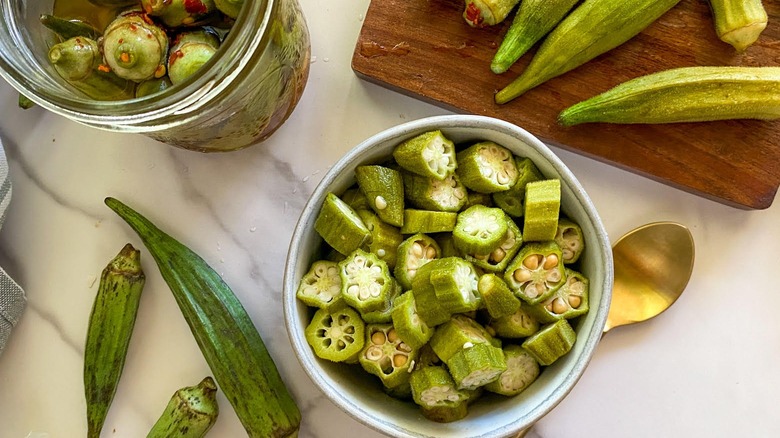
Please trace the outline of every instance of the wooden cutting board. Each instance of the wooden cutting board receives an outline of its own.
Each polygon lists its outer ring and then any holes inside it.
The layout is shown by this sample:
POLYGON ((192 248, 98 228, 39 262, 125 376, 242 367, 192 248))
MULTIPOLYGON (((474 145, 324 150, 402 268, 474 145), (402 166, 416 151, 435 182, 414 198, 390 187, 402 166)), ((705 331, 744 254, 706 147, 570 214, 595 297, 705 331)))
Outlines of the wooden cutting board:
POLYGON ((747 120, 657 125, 623 125, 589 124, 566 128, 557 125, 556 118, 561 110, 632 78, 668 68, 702 65, 780 66, 780 2, 773 0, 763 2, 770 17, 769 24, 759 40, 743 54, 737 54, 732 47, 718 40, 715 34, 708 4, 705 0, 683 0, 638 36, 619 47, 570 72, 549 81, 505 105, 496 105, 493 100, 494 93, 519 75, 534 53, 529 51, 507 74, 494 75, 488 66, 511 21, 486 29, 473 29, 460 17, 465 3, 461 0, 374 0, 368 8, 352 60, 353 70, 362 78, 457 112, 486 115, 506 120, 524 128, 549 143, 617 166, 725 204, 745 209, 765 209, 771 205, 780 184, 780 121, 759 121, 747 120))

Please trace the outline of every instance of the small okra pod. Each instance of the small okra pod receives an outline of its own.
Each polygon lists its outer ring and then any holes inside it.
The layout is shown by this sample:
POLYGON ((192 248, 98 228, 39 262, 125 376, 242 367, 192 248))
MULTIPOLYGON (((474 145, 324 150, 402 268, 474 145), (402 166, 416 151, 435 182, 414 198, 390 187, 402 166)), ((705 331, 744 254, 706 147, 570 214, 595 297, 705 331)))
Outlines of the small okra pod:
POLYGON ((531 315, 529 305, 521 303, 521 305, 515 312, 510 315, 505 316, 492 320, 487 328, 493 331, 499 337, 512 339, 525 338, 532 335, 538 331, 540 326, 539 322, 531 315))
POLYGON ((412 291, 401 294, 394 302, 392 313, 392 322, 399 336, 405 343, 413 348, 418 349, 427 344, 433 334, 433 329, 427 325, 418 312, 415 298, 412 291))
POLYGON ((402 176, 399 171, 387 167, 376 165, 366 165, 355 168, 355 174, 360 191, 365 195, 371 208, 383 221, 394 226, 401 227, 404 223, 404 188, 402 176))
POLYGON ((465 205, 468 199, 468 192, 465 186, 461 184, 456 174, 452 174, 441 180, 417 175, 409 172, 403 172, 404 192, 409 203, 418 208, 427 210, 457 212, 465 205))
POLYGON ((101 36, 101 32, 93 26, 81 20, 75 19, 66 19, 47 14, 44 14, 39 17, 40 22, 46 27, 55 33, 64 40, 76 37, 85 37, 93 40, 97 40, 101 36))
POLYGON ((479 343, 490 344, 493 338, 484 327, 473 319, 463 315, 457 314, 445 323, 437 327, 429 343, 435 354, 443 361, 447 363, 456 352, 479 343))
POLYGON ((218 36, 211 32, 204 30, 196 30, 179 34, 174 41, 174 43, 170 50, 167 62, 167 74, 173 84, 179 84, 195 74, 215 55, 221 45, 218 36))
POLYGON ((560 319, 570 319, 587 313, 589 308, 588 300, 589 282, 587 278, 582 274, 566 267, 566 281, 553 295, 546 300, 529 308, 529 312, 539 321, 543 323, 547 323, 554 322, 560 319))
POLYGON ((452 232, 456 247, 465 254, 490 254, 505 240, 508 227, 506 214, 501 209, 475 205, 458 214, 456 223, 452 232))
POLYGON ((342 282, 337 263, 325 260, 318 260, 313 263, 309 270, 302 278, 296 293, 296 297, 308 306, 327 309, 331 309, 341 304, 343 300, 341 295, 342 291, 342 282))
POLYGON ((454 228, 459 214, 454 212, 423 210, 407 208, 403 210, 404 223, 401 229, 402 234, 431 233, 451 232, 454 228))
POLYGON ((157 17, 168 27, 172 28, 182 26, 188 26, 194 24, 216 10, 216 6, 213 0, 141 0, 141 6, 147 14, 157 17))
POLYGON ((561 250, 554 241, 527 243, 522 247, 505 272, 504 279, 517 297, 531 304, 536 304, 545 300, 565 283, 565 274, 561 250))
POLYGON ((563 264, 572 264, 577 262, 585 247, 584 237, 580 226, 571 220, 566 218, 559 218, 557 231, 554 240, 558 244, 562 251, 563 264))
POLYGON ((493 193, 507 190, 514 185, 518 177, 518 170, 515 164, 515 159, 511 151, 493 141, 484 141, 475 144, 456 154, 458 164, 457 173, 463 185, 472 190, 483 193, 493 193))
POLYGON ((315 313, 305 331, 305 337, 317 357, 331 361, 351 363, 357 362, 359 355, 365 344, 365 323, 354 309, 345 306, 334 310, 320 309, 315 313))
POLYGON ((84 37, 74 37, 51 47, 48 53, 48 59, 60 76, 71 85, 91 98, 97 100, 121 100, 133 97, 134 83, 118 77, 112 72, 102 70, 102 58, 97 41, 84 37))
POLYGON ((445 137, 439 129, 421 134, 403 142, 394 149, 393 156, 400 167, 409 172, 425 177, 441 180, 455 172, 457 165, 454 143, 445 137))
POLYGON ((154 23, 144 14, 137 11, 131 11, 120 15, 107 26, 100 41, 101 48, 106 64, 119 77, 133 81, 140 82, 153 78, 159 78, 166 74, 166 62, 168 55, 169 42, 165 31, 154 23))
POLYGON ((333 193, 328 193, 317 217, 314 226, 319 235, 334 249, 345 256, 361 246, 370 239, 370 232, 355 210, 333 193))
POLYGON ((490 272, 503 272, 522 245, 523 241, 520 229, 510 217, 506 216, 507 230, 503 241, 492 251, 486 254, 466 254, 465 259, 471 262, 477 267, 490 272))
POLYGON ((513 314, 519 309, 521 304, 519 300, 500 277, 491 273, 480 276, 478 284, 478 289, 485 307, 492 318, 499 318, 513 314))
POLYGON ((472 27, 481 27, 492 26, 501 23, 509 14, 519 0, 466 0, 465 5, 465 9, 462 15, 465 21, 472 27))
POLYGON ((739 52, 743 52, 756 41, 767 26, 768 17, 761 0, 710 0, 711 7, 716 33, 721 40, 731 45, 739 52))
POLYGON ((413 348, 402 340, 392 324, 367 324, 365 344, 358 360, 365 371, 378 377, 385 387, 394 388, 409 382, 410 374, 409 370, 413 365, 419 351, 413 348))
POLYGON ((477 286, 479 276, 471 263, 459 257, 449 257, 434 260, 419 269, 412 283, 414 289, 420 289, 426 287, 428 283, 433 287, 437 300, 442 308, 451 314, 468 312, 477 310, 481 304, 481 300, 477 286))
POLYGON ((682 67, 645 75, 625 82, 605 92, 565 109, 558 117, 559 123, 565 126, 595 122, 630 124, 647 124, 691 122, 737 119, 751 119, 770 120, 780 118, 780 67, 753 67, 717 66, 713 67, 682 67))
POLYGON ((570 351, 576 340, 576 333, 566 319, 560 319, 554 323, 544 326, 536 333, 529 337, 522 343, 522 347, 526 349, 537 361, 541 365, 550 365, 558 359, 570 351))
POLYGON ((413 399, 415 403, 424 409, 442 408, 459 409, 453 412, 441 420, 450 421, 454 421, 461 418, 460 414, 465 415, 458 407, 460 406, 467 407, 467 402, 471 395, 468 391, 461 390, 457 388, 453 379, 449 372, 442 366, 426 366, 411 372, 410 381, 413 399), (458 415, 451 415, 457 411, 458 415))
POLYGON ((500 347, 496 347, 488 343, 478 343, 463 348, 452 355, 446 363, 456 385, 460 389, 474 390, 495 380, 506 370, 506 363, 503 351, 500 347))
POLYGON ((396 287, 386 263, 373 254, 358 249, 349 254, 346 259, 338 263, 339 271, 342 282, 342 290, 341 294, 345 302, 362 313, 386 310, 390 299, 395 292, 396 287))
POLYGON ((542 174, 531 160, 527 158, 516 157, 515 161, 518 172, 518 178, 515 184, 507 191, 497 192, 492 194, 492 199, 496 206, 504 210, 508 215, 517 218, 524 216, 524 202, 526 191, 526 185, 531 182, 543 179, 542 174))
POLYGON ((560 214, 561 194, 561 184, 559 179, 550 179, 531 182, 526 185, 526 189, 522 235, 525 242, 554 240, 556 234, 560 214))
POLYGON ((514 396, 525 390, 540 375, 540 367, 537 361, 526 351, 520 345, 507 345, 503 350, 507 368, 496 380, 485 385, 485 390, 506 396, 514 396))
POLYGON ((87 413, 88 437, 93 438, 99 437, 121 377, 145 281, 140 261, 140 252, 128 243, 111 262, 102 271, 98 289, 90 315, 85 345, 83 374, 87 413))
POLYGON ((399 229, 383 221, 370 210, 363 209, 356 211, 370 232, 370 236, 366 244, 368 252, 375 254, 378 258, 386 262, 389 269, 393 270, 396 267, 398 246, 405 240, 399 229))
POLYGON ((147 435, 147 438, 167 438, 171 437, 184 438, 203 438, 212 427, 218 418, 219 409, 216 397, 217 387, 212 377, 206 377, 196 386, 185 387, 176 391, 170 400, 163 413, 147 435))
POLYGON ((394 270, 394 276, 403 289, 407 290, 412 288, 412 281, 416 274, 418 269, 432 260, 439 258, 441 254, 441 249, 434 239, 422 233, 418 233, 403 241, 398 247, 397 252, 397 261, 394 270))

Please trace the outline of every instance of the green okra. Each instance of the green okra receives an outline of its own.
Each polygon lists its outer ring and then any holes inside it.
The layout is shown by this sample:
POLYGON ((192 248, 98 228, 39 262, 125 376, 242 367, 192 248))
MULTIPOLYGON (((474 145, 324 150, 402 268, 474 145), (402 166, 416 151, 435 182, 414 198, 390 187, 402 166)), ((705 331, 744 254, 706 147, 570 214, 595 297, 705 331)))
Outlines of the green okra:
POLYGON ((639 77, 623 83, 608 91, 565 109, 558 117, 559 123, 565 126, 594 122, 615 123, 661 123, 694 122, 733 119, 776 119, 780 117, 780 67, 752 67, 718 66, 714 67, 686 67, 672 69, 639 77))
POLYGON ((326 260, 318 260, 313 263, 309 270, 301 279, 296 293, 296 297, 308 306, 327 309, 331 309, 341 304, 343 300, 342 295, 342 282, 337 263, 326 260))
POLYGON ((137 212, 114 198, 108 197, 104 202, 127 223, 139 236, 155 260, 162 276, 168 285, 220 388, 233 407, 249 437, 256 438, 297 436, 301 418, 299 410, 280 375, 276 366, 254 324, 241 303, 219 273, 212 268, 197 254, 161 230, 137 212))
POLYGON ((516 182, 509 190, 493 193, 492 198, 496 206, 500 207, 509 215, 516 218, 524 216, 524 200, 526 191, 526 187, 528 183, 544 179, 541 173, 531 160, 527 158, 516 157, 515 162, 518 172, 518 178, 516 182))
POLYGON ((314 315, 304 332, 306 339, 317 357, 334 362, 341 362, 352 363, 357 362, 360 353, 365 343, 365 323, 357 312, 352 308, 346 306, 335 309, 319 309, 314 315))
POLYGON ((397 261, 394 270, 394 277, 405 291, 412 288, 412 281, 418 269, 425 264, 437 258, 441 257, 441 250, 437 242, 432 238, 422 233, 417 233, 404 240, 399 246, 397 250, 397 261))
POLYGON ((355 168, 355 174, 360 191, 365 195, 371 208, 380 219, 394 226, 401 227, 404 223, 404 188, 402 176, 399 171, 387 167, 375 165, 366 165, 355 168))
POLYGON ((561 182, 557 179, 550 179, 531 182, 526 185, 526 192, 524 204, 523 231, 522 229, 523 240, 527 242, 536 241, 546 241, 555 239, 558 228, 558 222, 560 214, 561 196, 561 182))
POLYGON ((167 59, 167 74, 172 84, 180 84, 200 70, 216 53, 220 46, 219 38, 213 33, 201 29, 196 31, 184 32, 178 35, 175 40, 173 45, 170 49, 170 53, 167 59))
POLYGON ((46 27, 52 31, 64 40, 76 37, 84 37, 96 40, 103 34, 93 26, 81 20, 73 19, 66 19, 48 14, 44 14, 39 16, 39 21, 46 27))
POLYGON ((465 205, 468 199, 468 191, 465 186, 461 184, 459 178, 454 173, 441 180, 429 177, 425 177, 408 172, 403 172, 404 191, 406 198, 412 206, 425 210, 457 212, 465 205))
POLYGON ((408 208, 403 210, 403 225, 401 229, 402 234, 432 233, 449 232, 453 231, 459 214, 452 212, 423 210, 408 208))
POLYGON ((515 159, 511 151, 493 141, 483 141, 475 144, 457 153, 458 167, 456 171, 463 185, 472 190, 483 193, 493 193, 507 190, 514 185, 518 177, 518 170, 515 164, 515 159))
POLYGON ((576 333, 566 319, 560 319, 554 323, 544 326, 536 333, 527 338, 522 345, 537 361, 541 365, 548 366, 570 351, 576 341, 576 333))
POLYGON ((386 262, 388 268, 392 270, 395 268, 397 260, 397 252, 399 245, 404 241, 403 236, 399 229, 383 221, 371 211, 366 209, 356 211, 370 232, 370 236, 366 245, 368 251, 374 254, 380 259, 386 262))
POLYGON ((518 345, 509 345, 503 348, 504 355, 507 368, 497 379, 485 385, 485 390, 506 396, 514 396, 525 390, 540 375, 540 367, 537 361, 524 349, 518 345))
POLYGON ((531 304, 536 304, 549 298, 565 281, 565 274, 561 250, 554 241, 527 243, 523 246, 507 268, 504 275, 504 279, 508 285, 514 292, 517 297, 531 304))
POLYGON ((127 244, 102 272, 97 293, 91 310, 85 346, 83 375, 87 412, 88 437, 95 438, 99 437, 121 377, 145 281, 145 277, 140 262, 140 251, 136 250, 131 244, 127 244))
POLYGON ((446 362, 448 368, 458 389, 474 390, 495 380, 507 369, 506 361, 502 349, 487 343, 478 343, 463 348, 453 354, 446 362))
POLYGON ((622 44, 632 38, 677 4, 681 0, 585 0, 558 24, 546 38, 527 67, 521 75, 495 95, 495 101, 500 104, 506 103, 548 80, 563 74, 622 44))
POLYGON ((497 74, 504 73, 535 44, 539 41, 559 23, 580 0, 524 0, 521 1, 512 24, 506 33, 491 63, 491 70, 497 74))
POLYGON ((515 339, 520 338, 524 338, 532 335, 539 330, 540 324, 530 312, 530 306, 521 302, 521 306, 512 314, 495 319, 490 322, 489 328, 495 332, 495 334, 503 338, 515 339))
POLYGON ((368 312, 359 312, 361 317, 366 324, 377 324, 392 323, 392 313, 394 308, 395 300, 402 292, 402 288, 397 282, 393 281, 393 288, 391 293, 386 302, 385 306, 381 309, 368 312))
POLYGON ((340 197, 347 204, 356 211, 363 210, 367 210, 371 209, 371 208, 366 197, 359 189, 356 185, 344 191, 340 197))
POLYGON ((546 300, 528 308, 530 312, 536 319, 542 323, 547 323, 554 322, 560 319, 571 319, 584 314, 588 312, 589 308, 588 294, 589 290, 589 280, 582 274, 576 271, 566 268, 565 270, 566 280, 562 286, 546 300))
POLYGON ((503 272, 509 263, 519 250, 523 242, 522 234, 519 228, 511 218, 506 216, 507 231, 504 238, 494 250, 486 254, 465 254, 464 258, 472 263, 477 267, 490 272, 503 272))
POLYGON ((98 100, 118 100, 132 98, 134 93, 134 86, 133 82, 120 78, 110 71, 104 71, 102 64, 102 58, 97 41, 84 37, 75 37, 54 45, 49 49, 48 56, 49 61, 60 76, 71 85, 89 97, 98 100))
POLYGON ((716 33, 721 40, 731 45, 739 52, 743 52, 756 41, 767 26, 768 16, 761 0, 710 0, 711 9, 716 33))
POLYGON ((475 205, 465 210, 457 215, 457 221, 452 232, 455 245, 460 251, 466 254, 490 254, 504 241, 508 227, 506 214, 501 209, 475 205))
POLYGON ((494 203, 491 194, 487 193, 483 193, 469 190, 467 192, 467 200, 462 209, 466 209, 474 205, 482 205, 488 207, 493 207, 494 203))
POLYGON ((450 314, 463 313, 477 310, 481 304, 481 298, 477 290, 478 274, 471 263, 459 257, 447 257, 433 260, 418 269, 417 273, 412 282, 412 289, 421 289, 432 287, 439 305, 450 314))
POLYGON ((368 324, 366 328, 365 345, 359 357, 359 362, 365 371, 378 377, 386 388, 395 388, 409 382, 410 374, 409 368, 412 367, 419 351, 403 341, 392 324, 368 324))
POLYGON ((163 77, 166 73, 166 61, 168 57, 169 42, 165 31, 150 20, 144 18, 143 13, 136 11, 131 11, 119 15, 106 28, 100 41, 101 49, 106 63, 113 73, 122 78, 136 82, 141 82, 149 79, 163 77))
POLYGON ((147 438, 168 438, 172 437, 183 438, 203 438, 215 423, 218 417, 219 409, 216 396, 217 386, 211 376, 203 379, 198 385, 181 388, 174 393, 164 411, 147 435, 147 438))
POLYGON ((500 277, 491 273, 480 276, 478 284, 478 290, 484 304, 491 318, 499 318, 513 314, 520 308, 521 304, 519 300, 500 277))
POLYGON ((412 290, 417 307, 417 313, 430 328, 448 322, 453 314, 442 306, 435 292, 433 285, 428 282, 418 281, 416 285, 412 290))
POLYGON ((409 172, 425 177, 441 180, 450 175, 455 171, 457 164, 454 143, 445 137, 439 129, 420 134, 399 144, 393 151, 393 157, 400 167, 409 172))
POLYGON ((584 250, 585 246, 585 240, 580 226, 570 219, 561 217, 558 221, 558 226, 554 240, 558 244, 562 251, 563 264, 572 264, 578 261, 580 256, 584 250))
POLYGON ((520 0, 466 0, 463 15, 464 20, 472 27, 480 27, 493 26, 502 22, 508 15, 520 0))
POLYGON ((395 301, 393 305, 392 316, 392 323, 400 338, 407 344, 413 348, 419 349, 428 342, 433 334, 433 329, 429 327, 419 314, 413 292, 402 293, 395 301))
POLYGON ((327 243, 338 252, 346 256, 356 249, 360 248, 366 242, 370 239, 370 232, 355 210, 333 193, 328 193, 315 221, 314 228, 323 239, 327 243))
POLYGON ((413 398, 416 404, 424 408, 447 407, 453 407, 461 404, 465 405, 470 396, 468 392, 457 388, 452 377, 446 369, 442 366, 428 366, 417 369, 411 373, 410 380, 413 398))
POLYGON ((141 6, 146 13, 152 16, 157 17, 168 27, 190 26, 194 24, 216 10, 216 6, 213 0, 141 0, 141 6))
POLYGON ((395 292, 395 282, 392 278, 387 264, 371 253, 358 249, 348 255, 346 259, 338 263, 342 284, 342 290, 341 295, 345 302, 362 313, 386 310, 391 297, 395 292))
POLYGON ((491 344, 493 338, 487 330, 475 320, 465 315, 458 314, 453 316, 446 322, 438 326, 430 340, 429 344, 438 358, 447 363, 453 355, 464 348, 468 348, 476 344, 491 344))

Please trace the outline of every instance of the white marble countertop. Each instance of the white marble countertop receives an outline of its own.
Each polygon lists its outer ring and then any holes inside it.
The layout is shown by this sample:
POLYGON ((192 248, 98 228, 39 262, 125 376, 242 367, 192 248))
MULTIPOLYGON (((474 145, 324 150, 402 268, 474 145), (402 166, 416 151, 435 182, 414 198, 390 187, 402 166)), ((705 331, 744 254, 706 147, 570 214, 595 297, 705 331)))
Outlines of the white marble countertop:
MULTIPOLYGON (((33 431, 48 433, 52 438, 84 436, 86 429, 82 376, 82 359, 87 323, 100 271, 127 241, 146 253, 138 238, 103 203, 104 196, 115 196, 133 206, 195 250, 220 272, 246 306, 304 414, 300 437, 380 437, 339 410, 314 387, 294 357, 283 324, 280 297, 284 262, 293 226, 306 199, 331 164, 361 140, 392 125, 447 111, 358 80, 349 65, 368 0, 301 0, 313 37, 311 76, 301 102, 287 123, 266 143, 238 152, 207 155, 175 149, 137 135, 109 133, 82 126, 38 108, 25 111, 16 108, 16 91, 0 83, 0 135, 5 146, 14 187, 13 198, 0 239, 0 263, 25 289, 30 302, 0 361, 0 437, 23 438, 33 431)), ((614 330, 603 339, 592 362, 573 392, 539 424, 533 433, 545 437, 767 437, 780 435, 780 417, 776 414, 780 381, 776 360, 780 359, 780 298, 776 277, 780 262, 780 204, 763 211, 743 211, 712 202, 561 149, 553 149, 577 175, 595 203, 613 241, 633 227, 656 220, 680 221, 692 230, 697 246, 696 266, 687 291, 670 311, 647 323, 614 330)), ((196 383, 210 372, 152 259, 145 254, 146 286, 122 379, 103 432, 106 437, 144 437, 176 388, 196 383)), ((221 397, 222 414, 211 435, 218 437, 245 436, 228 402, 221 397)))

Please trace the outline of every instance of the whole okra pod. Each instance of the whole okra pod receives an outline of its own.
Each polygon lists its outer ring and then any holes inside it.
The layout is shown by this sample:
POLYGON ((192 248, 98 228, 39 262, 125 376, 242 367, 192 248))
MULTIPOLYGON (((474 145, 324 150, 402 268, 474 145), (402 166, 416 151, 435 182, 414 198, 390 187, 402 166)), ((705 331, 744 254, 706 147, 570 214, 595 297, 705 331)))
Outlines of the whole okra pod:
POLYGON ((761 0, 710 0, 711 8, 717 35, 723 41, 733 46, 737 51, 742 52, 756 41, 767 25, 768 17, 761 0))
POLYGON ((140 266, 140 252, 128 243, 102 272, 98 290, 91 312, 86 340, 84 359, 84 384, 87 409, 88 437, 93 438, 99 437, 121 376, 145 280, 145 276, 140 266))
POLYGON ((102 58, 97 42, 85 37, 74 37, 51 47, 48 53, 49 61, 61 77, 70 84, 91 98, 98 100, 116 100, 127 99, 133 97, 134 84, 117 76, 102 65, 102 58))
POLYGON ((211 429, 218 417, 219 409, 216 397, 217 387, 213 379, 209 376, 203 379, 198 385, 186 387, 177 390, 171 398, 162 415, 147 434, 147 438, 168 438, 172 437, 185 438, 201 438, 211 429))

